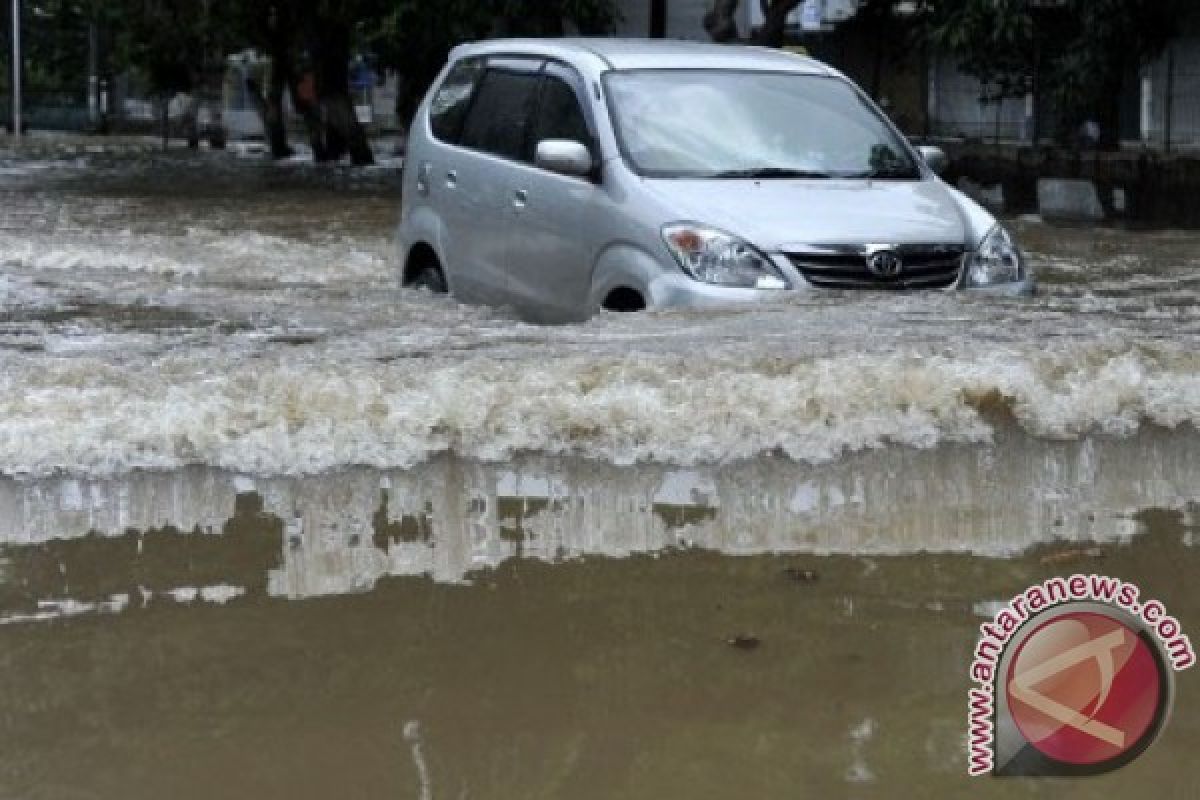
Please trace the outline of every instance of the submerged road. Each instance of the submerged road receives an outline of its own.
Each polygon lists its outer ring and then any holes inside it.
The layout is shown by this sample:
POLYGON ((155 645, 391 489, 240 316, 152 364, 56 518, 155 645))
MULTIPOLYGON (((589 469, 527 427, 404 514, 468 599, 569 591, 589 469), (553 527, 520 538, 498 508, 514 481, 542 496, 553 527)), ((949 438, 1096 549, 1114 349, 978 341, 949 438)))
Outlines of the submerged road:
MULTIPOLYGON (((1043 292, 1031 300, 958 294, 812 293, 756 308, 602 316, 582 325, 539 328, 509 314, 399 288, 390 234, 398 212, 398 164, 367 170, 268 165, 222 155, 103 149, 50 140, 25 153, 0 152, 0 689, 0 797, 852 797, 941 796, 1041 796, 1039 783, 966 782, 963 737, 968 662, 978 625, 998 602, 1047 575, 1100 571, 1138 581, 1192 627, 1200 625, 1195 539, 1200 527, 1200 232, 1055 229, 1033 218, 1008 221, 1033 258, 1043 292)), ((1183 767, 1200 741, 1200 711, 1185 687, 1165 738, 1135 764, 1096 783, 1055 785, 1065 798, 1152 790, 1165 797, 1195 795, 1195 779, 1183 767)))

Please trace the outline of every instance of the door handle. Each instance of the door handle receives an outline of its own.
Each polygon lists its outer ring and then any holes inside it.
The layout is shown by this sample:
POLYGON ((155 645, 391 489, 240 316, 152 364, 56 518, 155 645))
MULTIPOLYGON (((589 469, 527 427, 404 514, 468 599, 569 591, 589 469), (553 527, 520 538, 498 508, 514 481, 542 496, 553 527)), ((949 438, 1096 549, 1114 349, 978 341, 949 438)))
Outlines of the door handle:
POLYGON ((446 173, 446 184, 447 188, 453 189, 457 187, 458 183, 458 175, 456 171, 452 170, 446 173))
POLYGON ((428 195, 429 191, 429 181, 432 170, 432 165, 428 163, 423 163, 419 169, 416 184, 416 189, 420 195, 428 195))
POLYGON ((523 189, 514 190, 513 199, 513 204, 517 209, 523 208, 528 204, 528 192, 523 189))

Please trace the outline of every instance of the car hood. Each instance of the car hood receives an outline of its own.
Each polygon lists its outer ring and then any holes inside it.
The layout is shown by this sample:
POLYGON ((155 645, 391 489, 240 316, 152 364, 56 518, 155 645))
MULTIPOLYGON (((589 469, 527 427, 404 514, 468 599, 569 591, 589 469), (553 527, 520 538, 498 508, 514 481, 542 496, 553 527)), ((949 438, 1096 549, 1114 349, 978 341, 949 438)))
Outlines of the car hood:
POLYGON ((647 179, 650 190, 680 219, 711 225, 741 237, 763 250, 784 251, 808 244, 915 243, 964 244, 968 234, 962 211, 950 191, 940 181, 781 180, 647 179))

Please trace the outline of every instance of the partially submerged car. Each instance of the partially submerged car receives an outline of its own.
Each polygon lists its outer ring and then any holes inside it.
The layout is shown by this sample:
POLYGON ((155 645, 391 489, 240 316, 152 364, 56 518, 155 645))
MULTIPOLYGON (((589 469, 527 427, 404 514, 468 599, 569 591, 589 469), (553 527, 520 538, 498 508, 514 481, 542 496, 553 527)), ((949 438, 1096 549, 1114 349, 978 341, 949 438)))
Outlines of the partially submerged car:
POLYGON ((781 291, 823 289, 943 290, 973 289, 1030 294, 1035 283, 1019 247, 993 216, 935 175, 945 156, 935 148, 914 148, 860 89, 839 72, 810 58, 770 49, 669 41, 602 39, 491 40, 457 47, 414 117, 407 149, 398 242, 405 284, 453 294, 463 301, 513 306, 528 317, 546 321, 584 319, 596 311, 724 304, 778 297, 781 291))

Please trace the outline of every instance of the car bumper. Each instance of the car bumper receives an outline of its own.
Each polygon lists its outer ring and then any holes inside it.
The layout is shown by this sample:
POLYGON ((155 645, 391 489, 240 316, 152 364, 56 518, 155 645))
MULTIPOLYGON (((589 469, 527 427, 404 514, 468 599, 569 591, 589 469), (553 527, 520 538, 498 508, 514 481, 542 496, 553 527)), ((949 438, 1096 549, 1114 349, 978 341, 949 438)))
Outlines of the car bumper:
MULTIPOLYGON (((664 276, 651 283, 648 300, 651 308, 699 308, 770 302, 786 298, 791 292, 824 291, 804 283, 796 289, 756 289, 725 287, 701 283, 685 276, 664 276)), ((951 292, 963 291, 978 294, 1013 296, 1033 296, 1037 290, 1036 280, 1030 277, 1022 281, 986 287, 954 288, 943 290, 951 292)))
POLYGON ((774 301, 787 297, 790 292, 786 289, 757 289, 726 287, 702 283, 683 275, 660 276, 648 286, 648 302, 651 308, 699 308, 760 303, 774 301))
POLYGON ((1031 276, 1021 281, 985 287, 969 287, 961 290, 973 293, 994 294, 1010 296, 1034 296, 1037 291, 1037 281, 1031 276))

